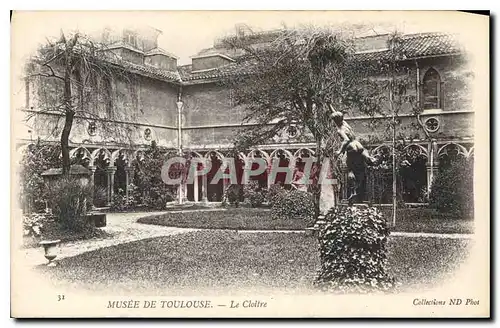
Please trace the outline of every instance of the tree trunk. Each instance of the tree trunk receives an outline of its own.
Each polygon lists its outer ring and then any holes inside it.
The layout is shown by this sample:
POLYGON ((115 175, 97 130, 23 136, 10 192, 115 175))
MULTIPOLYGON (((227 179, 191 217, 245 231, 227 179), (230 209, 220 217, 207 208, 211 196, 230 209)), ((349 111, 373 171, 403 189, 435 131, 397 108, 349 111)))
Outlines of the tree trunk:
POLYGON ((74 112, 68 112, 67 110, 65 117, 65 122, 63 130, 61 136, 61 145, 62 157, 63 175, 69 175, 70 165, 71 165, 70 161, 69 152, 69 137, 71 130, 73 122, 74 116, 74 112))
POLYGON ((70 166, 71 166, 69 154, 69 137, 72 127, 74 117, 75 113, 72 107, 71 96, 72 98, 71 83, 71 57, 68 55, 66 55, 66 61, 64 79, 64 91, 65 117, 65 122, 61 136, 62 167, 64 176, 68 176, 70 171, 70 166))
POLYGON ((320 206, 321 190, 320 177, 321 167, 323 159, 323 151, 321 147, 321 140, 318 138, 316 141, 316 149, 317 169, 315 170, 315 174, 314 179, 316 182, 314 185, 313 191, 313 195, 315 208, 315 217, 317 218, 320 214, 320 206))

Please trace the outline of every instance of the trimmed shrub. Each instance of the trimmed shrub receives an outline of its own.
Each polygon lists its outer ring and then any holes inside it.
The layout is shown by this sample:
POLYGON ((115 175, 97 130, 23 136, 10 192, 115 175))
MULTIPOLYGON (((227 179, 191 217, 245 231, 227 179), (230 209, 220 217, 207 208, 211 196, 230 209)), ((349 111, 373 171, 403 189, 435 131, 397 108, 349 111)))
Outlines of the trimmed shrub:
POLYGON ((143 202, 146 207, 153 209, 160 210, 164 210, 167 206, 167 202, 173 201, 175 196, 169 188, 165 184, 165 188, 159 188, 152 190, 143 198, 143 202))
POLYGON ((261 206, 264 202, 266 198, 265 197, 265 190, 262 189, 259 185, 258 181, 250 181, 249 183, 244 186, 244 194, 245 200, 249 202, 250 203, 252 207, 257 207, 261 206))
POLYGON ((111 205, 111 210, 118 212, 127 211, 132 209, 136 207, 137 205, 133 196, 129 192, 128 200, 127 198, 124 190, 119 188, 118 192, 113 195, 113 197, 111 205))
POLYGON ((429 207, 433 208, 442 213, 447 213, 461 219, 466 219, 473 218, 474 213, 473 184, 473 163, 464 159, 458 158, 451 162, 449 166, 444 168, 439 171, 433 183, 429 197, 429 207))
POLYGON ((45 210, 45 203, 48 199, 47 189, 45 187, 45 182, 41 174, 46 170, 53 167, 60 167, 61 163, 60 154, 60 146, 42 142, 39 139, 36 144, 28 146, 22 157, 19 168, 20 178, 20 203, 25 213, 41 211, 45 210))
POLYGON ((227 203, 236 207, 239 207, 240 200, 243 198, 243 187, 240 185, 234 184, 230 184, 226 189, 224 193, 223 200, 223 204, 227 203))
POLYGON ((72 231, 82 231, 89 228, 90 225, 85 216, 91 207, 92 187, 90 184, 84 185, 81 184, 80 180, 69 177, 62 177, 55 181, 51 182, 47 189, 48 189, 50 207, 56 220, 62 227, 72 231))
POLYGON ((288 191, 284 190, 279 192, 278 192, 274 198, 274 202, 271 211, 271 217, 274 219, 290 219, 301 218, 312 222, 315 215, 315 211, 313 195, 307 192, 298 190, 292 190, 288 191))
POLYGON ((142 160, 138 158, 133 161, 134 173, 133 182, 136 187, 132 193, 134 198, 141 198, 141 203, 147 207, 153 209, 162 210, 166 208, 167 202, 173 201, 177 190, 177 186, 172 186, 166 185, 161 176, 161 170, 165 160, 169 157, 169 152, 164 148, 157 145, 155 141, 152 141, 150 147, 144 151, 142 160))
POLYGON ((323 290, 341 293, 367 293, 379 291, 385 292, 393 290, 395 286, 394 279, 387 274, 387 250, 386 246, 389 233, 386 221, 376 207, 352 207, 338 206, 330 209, 325 218, 326 224, 320 230, 318 234, 321 265, 315 284, 323 290))
POLYGON ((275 184, 271 185, 266 196, 266 197, 268 204, 272 207, 274 204, 278 199, 280 197, 286 193, 286 190, 282 187, 283 186, 278 184, 275 184))
POLYGON ((105 207, 107 204, 107 188, 103 187, 95 187, 94 190, 93 199, 93 203, 95 207, 105 207))

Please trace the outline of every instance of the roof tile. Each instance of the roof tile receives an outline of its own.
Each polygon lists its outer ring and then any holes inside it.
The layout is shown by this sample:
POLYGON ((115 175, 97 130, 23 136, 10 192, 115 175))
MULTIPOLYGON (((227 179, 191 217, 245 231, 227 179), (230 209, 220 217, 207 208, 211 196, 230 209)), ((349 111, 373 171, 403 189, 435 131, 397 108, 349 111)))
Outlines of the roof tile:
MULTIPOLYGON (((407 59, 429 56, 436 56, 454 54, 462 51, 459 45, 451 35, 443 33, 421 33, 402 36, 403 41, 402 50, 407 59)), ((235 69, 235 64, 224 65, 226 66, 198 72, 191 72, 191 65, 180 66, 179 71, 182 81, 202 80, 220 78, 232 74, 235 69)), ((381 51, 368 52, 356 54, 360 60, 366 61, 377 60, 384 60, 389 58, 389 50, 381 51)), ((209 53, 208 48, 203 51, 209 53)))
MULTIPOLYGON (((177 71, 170 71, 149 65, 140 65, 125 61, 120 61, 115 63, 129 69, 133 72, 169 82, 179 83, 191 81, 198 81, 216 79, 234 74, 237 68, 241 72, 242 64, 233 63, 220 67, 208 70, 198 71, 192 71, 192 65, 177 66, 177 71)), ((435 56, 455 54, 463 51, 451 35, 442 33, 421 33, 406 35, 402 37, 403 41, 402 50, 407 59, 429 56, 435 56)), ((381 51, 367 52, 356 54, 360 60, 366 61, 377 60, 384 60, 389 58, 389 50, 381 51)), ((199 55, 204 55, 220 53, 225 53, 220 48, 210 48, 200 51, 199 55)), ((237 53, 232 53, 229 56, 237 53)))

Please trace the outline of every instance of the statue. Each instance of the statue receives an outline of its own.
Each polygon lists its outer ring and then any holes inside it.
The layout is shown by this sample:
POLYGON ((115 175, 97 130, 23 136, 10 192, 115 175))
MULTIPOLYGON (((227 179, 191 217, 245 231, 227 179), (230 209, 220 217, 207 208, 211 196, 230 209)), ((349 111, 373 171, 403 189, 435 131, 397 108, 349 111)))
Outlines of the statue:
POLYGON ((352 129, 347 122, 345 122, 343 113, 335 110, 330 105, 331 112, 330 116, 337 127, 337 132, 343 142, 335 154, 335 158, 337 158, 344 153, 346 153, 346 163, 348 170, 348 184, 355 187, 347 199, 350 206, 355 202, 359 203, 364 200, 366 185, 366 176, 365 171, 366 165, 371 166, 376 165, 376 160, 368 154, 368 150, 364 148, 357 138, 352 129))

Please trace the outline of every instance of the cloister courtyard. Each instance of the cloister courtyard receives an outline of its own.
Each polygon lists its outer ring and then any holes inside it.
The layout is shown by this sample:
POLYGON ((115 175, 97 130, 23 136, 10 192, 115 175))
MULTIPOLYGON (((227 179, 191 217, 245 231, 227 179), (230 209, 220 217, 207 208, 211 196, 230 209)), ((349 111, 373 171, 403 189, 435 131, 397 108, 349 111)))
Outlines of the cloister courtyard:
MULTIPOLYGON (((44 277, 48 283, 64 289, 101 293, 120 294, 124 293, 166 295, 197 295, 218 292, 232 294, 253 292, 276 293, 320 293, 313 283, 320 265, 317 236, 306 234, 302 220, 269 220, 269 210, 260 208, 194 208, 181 210, 172 209, 158 212, 107 213, 107 226, 100 229, 103 233, 93 238, 78 240, 62 239, 56 260, 58 266, 48 267, 41 247, 35 245, 22 249, 33 269, 44 277)), ((396 279, 400 291, 431 288, 444 282, 454 274, 467 259, 472 240, 473 221, 468 220, 449 222, 423 218, 417 221, 405 221, 404 214, 399 214, 400 219, 392 229, 388 241, 388 270, 396 279)))

